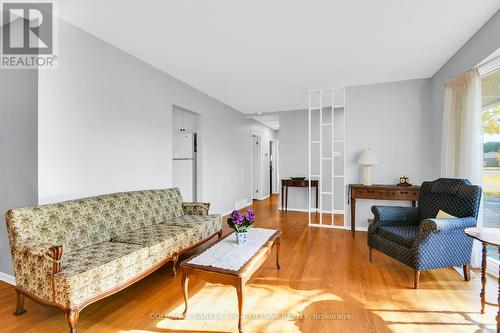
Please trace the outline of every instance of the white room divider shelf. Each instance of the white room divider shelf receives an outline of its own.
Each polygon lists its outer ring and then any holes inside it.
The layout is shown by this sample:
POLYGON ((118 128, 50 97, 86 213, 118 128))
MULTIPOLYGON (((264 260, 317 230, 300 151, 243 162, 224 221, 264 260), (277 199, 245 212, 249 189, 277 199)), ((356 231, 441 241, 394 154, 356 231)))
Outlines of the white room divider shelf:
POLYGON ((308 218, 309 226, 335 228, 344 228, 344 225, 335 225, 334 213, 344 214, 345 190, 345 109, 345 88, 330 88, 328 89, 312 90, 308 91, 308 101, 309 109, 308 116, 309 128, 308 177, 309 181, 308 210, 308 218), (317 180, 320 192, 317 209, 313 207, 311 180, 317 180), (324 214, 328 215, 329 221, 324 218, 324 214))

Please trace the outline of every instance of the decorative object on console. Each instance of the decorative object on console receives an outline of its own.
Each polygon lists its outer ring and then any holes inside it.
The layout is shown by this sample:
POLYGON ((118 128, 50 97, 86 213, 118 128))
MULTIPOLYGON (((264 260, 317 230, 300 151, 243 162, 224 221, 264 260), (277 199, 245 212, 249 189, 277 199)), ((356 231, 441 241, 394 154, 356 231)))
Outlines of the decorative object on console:
POLYGON ((405 176, 401 176, 400 178, 399 176, 399 183, 396 185, 401 186, 410 186, 413 184, 409 183, 409 177, 405 176))
POLYGON ((298 181, 303 181, 307 178, 305 177, 290 177, 291 180, 298 181))
POLYGON ((363 185, 372 185, 372 165, 375 165, 379 163, 379 160, 377 155, 375 151, 370 148, 367 148, 363 150, 359 156, 358 160, 358 164, 363 165, 364 165, 363 180, 363 185))
POLYGON ((233 210, 230 217, 228 219, 228 226, 235 230, 235 234, 236 238, 238 244, 242 244, 246 243, 248 231, 253 227, 253 223, 255 220, 255 213, 252 209, 248 209, 245 215, 241 214, 238 210, 233 210))

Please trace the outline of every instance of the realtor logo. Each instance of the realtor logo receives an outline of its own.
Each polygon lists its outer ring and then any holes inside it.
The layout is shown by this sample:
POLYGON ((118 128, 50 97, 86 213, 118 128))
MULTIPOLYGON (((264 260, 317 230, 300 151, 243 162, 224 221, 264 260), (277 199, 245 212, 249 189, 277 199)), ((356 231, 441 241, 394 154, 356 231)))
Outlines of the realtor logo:
POLYGON ((2 32, 1 55, 2 53, 1 68, 39 68, 43 67, 54 68, 54 63, 57 58, 54 54, 54 3, 50 1, 38 2, 14 2, 10 1, 2 3, 2 24, 1 28, 2 32))

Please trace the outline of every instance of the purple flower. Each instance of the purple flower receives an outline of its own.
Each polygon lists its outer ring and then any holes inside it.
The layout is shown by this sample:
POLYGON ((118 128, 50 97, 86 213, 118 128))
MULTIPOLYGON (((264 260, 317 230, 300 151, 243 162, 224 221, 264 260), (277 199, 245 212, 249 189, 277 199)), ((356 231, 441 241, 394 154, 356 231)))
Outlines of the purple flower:
POLYGON ((245 217, 251 224, 254 221, 255 217, 255 213, 252 209, 248 209, 245 217))

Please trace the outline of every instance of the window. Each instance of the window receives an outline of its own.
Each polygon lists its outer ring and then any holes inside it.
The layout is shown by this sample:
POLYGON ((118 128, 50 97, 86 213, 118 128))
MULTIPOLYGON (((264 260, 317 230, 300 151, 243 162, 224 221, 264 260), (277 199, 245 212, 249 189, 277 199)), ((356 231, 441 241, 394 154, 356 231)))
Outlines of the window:
MULTIPOLYGON (((500 67, 482 76, 481 83, 483 112, 482 116, 483 120, 483 191, 484 204, 483 211, 483 227, 500 228, 500 67)), ((498 250, 491 246, 488 250, 488 255, 493 259, 500 260, 498 250)))

